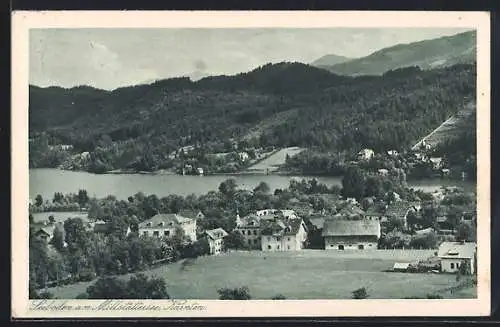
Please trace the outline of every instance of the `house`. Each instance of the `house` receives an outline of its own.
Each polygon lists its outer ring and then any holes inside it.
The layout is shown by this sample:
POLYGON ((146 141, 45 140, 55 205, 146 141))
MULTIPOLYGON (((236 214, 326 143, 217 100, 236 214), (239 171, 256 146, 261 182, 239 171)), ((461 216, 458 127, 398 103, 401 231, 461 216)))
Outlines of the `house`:
POLYGON ((205 235, 206 235, 210 250, 210 254, 215 255, 217 255, 221 253, 223 249, 223 238, 229 234, 222 228, 216 228, 218 229, 214 229, 205 231, 205 235))
POLYGON ((378 169, 378 175, 383 176, 387 176, 389 173, 390 172, 386 169, 378 169))
POLYGON ((296 202, 290 205, 289 204, 289 208, 295 212, 299 217, 306 217, 312 214, 313 213, 313 209, 311 204, 307 202, 296 202))
POLYGON ((388 152, 387 150, 387 154, 390 156, 394 156, 393 157, 400 155, 399 154, 396 150, 389 150, 388 152))
POLYGON ((384 214, 380 208, 379 208, 375 205, 373 205, 366 210, 364 217, 364 219, 369 220, 375 220, 382 221, 382 218, 384 218, 384 214))
POLYGON ((147 220, 142 222, 138 226, 139 235, 146 235, 158 237, 164 237, 169 238, 175 235, 177 227, 178 228, 182 229, 185 235, 189 238, 191 242, 196 242, 197 239, 196 234, 196 220, 185 217, 178 214, 158 214, 147 220))
POLYGON ((321 230, 323 229, 324 223, 326 220, 331 219, 331 217, 323 215, 314 215, 308 218, 310 222, 316 229, 321 230))
POLYGON ((402 220, 405 228, 407 227, 407 217, 411 210, 416 213, 420 210, 419 205, 409 202, 403 201, 399 201, 393 203, 387 207, 385 212, 381 221, 385 221, 392 217, 398 219, 402 220))
POLYGON ((54 234, 55 226, 47 226, 39 228, 34 232, 34 236, 41 241, 42 241, 47 244, 52 240, 54 234))
POLYGON ((438 256, 441 261, 441 271, 446 272, 453 273, 459 270, 461 265, 466 264, 467 266, 467 273, 474 274, 475 270, 476 250, 476 243, 470 242, 443 242, 440 246, 438 252, 438 256))
POLYGON ((260 216, 277 215, 281 215, 285 218, 298 218, 298 217, 294 211, 289 209, 262 209, 264 210, 260 210, 256 211, 255 215, 260 216))
MULTIPOLYGON (((244 244, 247 248, 254 249, 261 249, 261 228, 264 224, 265 221, 268 216, 259 216, 252 214, 247 216, 240 219, 238 214, 236 220, 236 226, 234 230, 239 233, 243 236, 244 244)), ((274 219, 274 214, 270 216, 274 219)))
POLYGON ((205 216, 201 210, 187 209, 181 209, 178 214, 183 217, 184 217, 196 220, 204 219, 205 217, 205 216))
POLYGON ((379 221, 373 220, 327 220, 324 224, 322 235, 325 241, 325 250, 340 250, 357 249, 361 250, 368 249, 377 249, 377 245, 381 235, 381 230, 379 221))
POLYGON ((285 220, 279 219, 274 220, 261 230, 261 247, 262 251, 297 251, 302 249, 305 247, 305 243, 307 239, 307 228, 304 222, 301 218, 293 218, 285 220))
POLYGON ((375 154, 373 150, 371 149, 362 149, 361 152, 360 150, 356 156, 356 159, 359 160, 366 161, 371 159, 374 155, 375 154))
POLYGON ((238 155, 240 160, 244 162, 248 160, 249 158, 249 154, 246 152, 239 152, 238 155))
POLYGON ((440 170, 442 167, 442 158, 438 157, 431 157, 429 160, 432 164, 434 170, 440 170))

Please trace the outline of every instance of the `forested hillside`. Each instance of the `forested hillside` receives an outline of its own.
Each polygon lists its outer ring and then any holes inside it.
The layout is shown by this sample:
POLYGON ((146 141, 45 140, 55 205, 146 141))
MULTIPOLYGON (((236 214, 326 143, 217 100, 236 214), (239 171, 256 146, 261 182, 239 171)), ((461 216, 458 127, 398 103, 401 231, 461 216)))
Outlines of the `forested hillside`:
POLYGON ((412 67, 390 71, 381 76, 369 76, 351 77, 335 75, 325 70, 299 63, 281 63, 262 66, 250 72, 232 76, 208 77, 194 83, 187 78, 168 79, 151 84, 105 91, 84 87, 70 89, 30 87, 30 167, 56 167, 65 156, 47 152, 46 147, 55 144, 70 144, 74 146, 73 153, 90 152, 92 165, 85 169, 102 171, 136 166, 138 160, 147 162, 140 165, 141 169, 149 170, 168 165, 167 154, 185 145, 198 146, 201 154, 222 149, 231 139, 252 146, 300 146, 339 151, 353 152, 365 147, 370 147, 376 150, 390 149, 403 150, 461 108, 467 102, 475 97, 475 65, 461 65, 425 71, 412 67), (242 141, 249 131, 282 113, 287 113, 281 121, 259 131, 260 135, 242 141))
POLYGON ((476 60, 476 31, 470 31, 464 33, 428 40, 421 41, 408 44, 401 44, 383 49, 375 52, 365 57, 351 60, 331 65, 322 65, 322 67, 334 73, 344 75, 379 75, 384 73, 389 70, 410 66, 417 66, 423 69, 430 69, 449 66, 461 63, 473 64, 476 60))

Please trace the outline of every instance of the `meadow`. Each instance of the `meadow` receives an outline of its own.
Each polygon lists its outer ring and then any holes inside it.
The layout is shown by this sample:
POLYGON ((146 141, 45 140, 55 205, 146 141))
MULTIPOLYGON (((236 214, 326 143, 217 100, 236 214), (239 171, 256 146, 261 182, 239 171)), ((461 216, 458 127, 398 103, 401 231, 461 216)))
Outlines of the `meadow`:
MULTIPOLYGON (((268 253, 255 251, 226 253, 219 256, 206 256, 195 259, 186 264, 179 262, 155 268, 144 272, 148 276, 162 277, 166 280, 168 292, 171 298, 180 299, 217 299, 217 289, 225 287, 234 287, 247 286, 253 299, 270 299, 277 294, 282 294, 288 299, 351 299, 352 291, 365 286, 371 299, 399 299, 409 297, 424 297, 428 294, 439 294, 446 298, 455 297, 468 298, 475 297, 475 288, 452 293, 441 291, 457 284, 455 275, 441 274, 423 274, 384 272, 384 270, 390 269, 396 261, 408 262, 429 257, 434 251, 385 251, 341 253, 337 252, 307 250, 296 252, 282 252, 268 253)), ((85 291, 92 281, 48 289, 58 298, 70 299, 85 291)))

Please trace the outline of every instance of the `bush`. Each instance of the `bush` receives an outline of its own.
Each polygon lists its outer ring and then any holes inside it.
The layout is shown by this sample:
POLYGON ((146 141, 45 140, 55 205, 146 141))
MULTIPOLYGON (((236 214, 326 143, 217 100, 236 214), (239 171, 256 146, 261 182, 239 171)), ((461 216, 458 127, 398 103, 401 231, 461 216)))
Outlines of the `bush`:
POLYGON ((284 300, 287 298, 282 294, 278 294, 276 295, 271 299, 274 300, 284 300))
POLYGON ((229 288, 222 288, 217 290, 219 297, 220 300, 250 300, 251 298, 248 287, 244 286, 243 287, 231 289, 229 288))
POLYGON ((368 295, 367 291, 365 287, 362 287, 352 292, 352 295, 353 299, 365 299, 369 296, 368 295))

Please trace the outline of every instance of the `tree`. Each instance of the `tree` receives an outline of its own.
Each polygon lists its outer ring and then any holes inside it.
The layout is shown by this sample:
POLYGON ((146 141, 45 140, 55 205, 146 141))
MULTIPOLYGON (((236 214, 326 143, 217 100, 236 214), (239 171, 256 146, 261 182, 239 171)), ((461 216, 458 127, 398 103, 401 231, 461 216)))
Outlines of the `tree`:
POLYGON ((230 178, 222 182, 219 186, 219 192, 228 197, 232 196, 235 192, 237 187, 236 181, 234 179, 230 178))
POLYGON ((455 235, 458 242, 459 241, 475 241, 476 237, 476 231, 474 227, 467 223, 463 222, 458 225, 457 230, 455 235))
POLYGON ((59 252, 63 251, 64 247, 64 238, 63 231, 58 227, 57 226, 54 230, 53 237, 51 241, 51 242, 54 246, 59 252))
POLYGON ((43 199, 41 195, 39 193, 35 198, 35 205, 39 207, 40 206, 43 204, 43 199))
POLYGON ((130 298, 126 295, 128 294, 128 285, 123 281, 115 277, 106 277, 102 278, 99 278, 95 284, 88 287, 87 289, 88 299, 125 299, 130 298))
POLYGON ((270 192, 270 188, 268 184, 266 182, 262 181, 261 181, 258 186, 253 189, 254 193, 261 194, 266 194, 270 192))
POLYGON ((251 298, 250 293, 248 287, 244 286, 243 287, 230 289, 232 288, 222 288, 217 290, 219 297, 220 300, 250 300, 251 298))
POLYGON ((244 239, 242 235, 238 232, 234 231, 232 231, 227 235, 225 236, 223 241, 223 245, 225 249, 240 249, 244 247, 244 239))
POLYGON ((131 277, 128 283, 126 297, 130 299, 169 299, 169 296, 167 292, 165 281, 161 278, 153 278, 149 279, 146 275, 140 273, 131 277))
POLYGON ((54 224, 55 220, 54 216, 52 215, 51 214, 48 218, 48 220, 50 224, 54 224))
POLYGON ((88 198, 87 191, 84 189, 80 189, 78 193, 78 202, 82 208, 84 206, 88 203, 89 199, 89 196, 88 198))
POLYGON ((62 193, 58 192, 57 192, 53 194, 55 195, 54 196, 52 201, 53 203, 57 203, 61 204, 63 202, 64 196, 62 193))
POLYGON ((356 289, 356 290, 352 292, 352 295, 353 299, 365 299, 369 296, 368 295, 367 291, 365 287, 361 287, 363 288, 356 289))
POLYGON ((363 172, 360 168, 356 167, 349 167, 346 172, 342 180, 342 193, 344 197, 351 197, 360 200, 364 196, 365 192, 365 177, 363 172))

